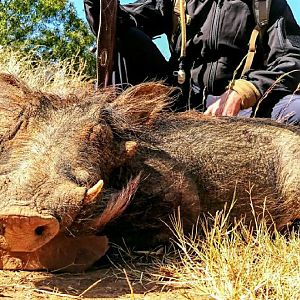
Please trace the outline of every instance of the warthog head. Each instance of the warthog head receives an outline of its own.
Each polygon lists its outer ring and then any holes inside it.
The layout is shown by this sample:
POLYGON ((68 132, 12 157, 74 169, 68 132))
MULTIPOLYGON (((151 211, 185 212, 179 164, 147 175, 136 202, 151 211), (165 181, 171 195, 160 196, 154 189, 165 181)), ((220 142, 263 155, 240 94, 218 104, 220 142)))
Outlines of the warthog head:
MULTIPOLYGON (((137 127, 151 119, 165 104, 167 88, 159 84, 155 85, 145 84, 136 89, 132 89, 116 98, 114 91, 90 92, 81 97, 71 96, 64 99, 54 95, 33 92, 13 76, 1 75, 0 80, 0 202, 0 248, 4 251, 25 253, 38 251, 56 237, 61 235, 68 236, 75 219, 84 229, 93 227, 94 231, 122 212, 139 181, 134 179, 129 187, 118 196, 112 196, 115 206, 107 215, 90 218, 81 212, 94 209, 103 212, 106 206, 101 202, 103 187, 107 182, 112 171, 134 155, 137 144, 133 141, 118 140, 118 132, 126 129, 131 126, 137 127), (136 103, 147 94, 147 99, 139 110, 136 103), (85 220, 80 219, 81 214, 85 220)), ((62 240, 57 238, 58 243, 62 240)))

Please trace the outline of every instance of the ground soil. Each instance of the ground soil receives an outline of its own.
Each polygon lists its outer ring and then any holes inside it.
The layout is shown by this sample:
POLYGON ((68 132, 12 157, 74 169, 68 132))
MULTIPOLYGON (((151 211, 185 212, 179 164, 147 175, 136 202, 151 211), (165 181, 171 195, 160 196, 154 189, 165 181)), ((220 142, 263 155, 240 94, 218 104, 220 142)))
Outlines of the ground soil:
POLYGON ((0 299, 21 299, 19 300, 43 299, 60 300, 65 299, 92 299, 90 300, 104 299, 108 300, 113 299, 169 299, 191 299, 184 290, 172 290, 158 283, 151 282, 142 278, 142 273, 140 273, 140 279, 133 280, 129 278, 127 271, 111 268, 105 269, 98 269, 79 274, 53 274, 45 272, 5 271, 0 271, 0 299))

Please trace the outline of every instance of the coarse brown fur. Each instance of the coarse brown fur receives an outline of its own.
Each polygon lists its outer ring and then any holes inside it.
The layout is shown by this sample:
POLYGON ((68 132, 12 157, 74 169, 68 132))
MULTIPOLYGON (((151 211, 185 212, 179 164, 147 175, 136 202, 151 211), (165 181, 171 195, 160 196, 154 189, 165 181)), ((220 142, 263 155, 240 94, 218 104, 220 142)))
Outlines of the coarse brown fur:
POLYGON ((232 219, 244 217, 249 224, 253 218, 250 201, 260 217, 266 204, 268 218, 280 229, 300 218, 300 154, 300 128, 282 125, 268 120, 206 117, 197 112, 175 113, 164 111, 169 103, 170 88, 160 83, 146 83, 131 88, 120 94, 108 89, 97 92, 86 91, 79 97, 71 95, 65 99, 52 95, 33 92, 12 76, 0 75, 0 146, 0 172, 1 192, 0 211, 8 212, 11 207, 25 206, 41 214, 48 214, 56 217, 60 224, 60 234, 80 236, 85 235, 107 235, 109 239, 116 240, 123 238, 134 245, 145 246, 168 240, 170 232, 163 223, 169 221, 169 215, 180 206, 185 229, 189 230, 198 217, 206 213, 213 214, 236 197, 236 203, 231 213, 232 219), (104 189, 94 202, 86 207, 84 201, 87 190, 100 180, 104 180, 104 189))

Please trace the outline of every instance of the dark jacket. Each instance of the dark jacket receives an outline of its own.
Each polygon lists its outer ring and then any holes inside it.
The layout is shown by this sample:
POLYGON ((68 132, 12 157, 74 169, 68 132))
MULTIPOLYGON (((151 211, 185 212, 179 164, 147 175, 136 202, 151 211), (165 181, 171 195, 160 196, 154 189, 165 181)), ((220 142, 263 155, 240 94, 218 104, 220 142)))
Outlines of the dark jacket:
MULTIPOLYGON (((233 74, 239 64, 248 52, 248 44, 251 33, 256 24, 252 10, 252 0, 187 0, 186 13, 192 18, 187 28, 187 42, 185 66, 186 72, 190 77, 186 82, 191 86, 194 94, 202 95, 204 89, 208 94, 221 95, 233 78, 233 74)), ((253 96, 247 106, 252 106, 258 99, 253 102, 254 94, 264 95, 272 85, 272 90, 265 102, 276 102, 282 97, 295 91, 300 81, 300 29, 294 18, 286 0, 272 0, 268 27, 258 44, 252 67, 242 78, 249 83, 253 90, 253 96), (277 82, 275 81, 282 75, 292 71, 277 82)), ((141 0, 121 7, 122 15, 128 14, 136 20, 132 23, 151 37, 165 33, 170 41, 172 33, 173 2, 169 0, 141 0)), ((181 39, 179 27, 175 35, 174 43, 170 45, 171 55, 170 61, 175 71, 178 67, 178 62, 181 39)), ((237 76, 241 75, 239 70, 237 76)))

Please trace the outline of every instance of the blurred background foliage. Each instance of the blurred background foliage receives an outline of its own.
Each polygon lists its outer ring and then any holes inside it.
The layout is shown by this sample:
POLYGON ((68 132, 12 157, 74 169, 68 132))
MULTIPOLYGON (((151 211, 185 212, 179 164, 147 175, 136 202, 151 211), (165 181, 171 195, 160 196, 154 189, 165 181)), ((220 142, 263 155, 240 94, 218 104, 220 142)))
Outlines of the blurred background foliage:
POLYGON ((95 61, 93 55, 89 50, 93 44, 94 38, 90 32, 85 22, 79 17, 74 5, 73 1, 63 0, 0 0, 0 43, 1 47, 9 48, 19 52, 30 53, 38 58, 38 60, 43 60, 55 63, 57 61, 76 56, 80 61, 80 67, 82 67, 82 58, 85 62, 85 73, 93 76, 95 73, 95 61))

